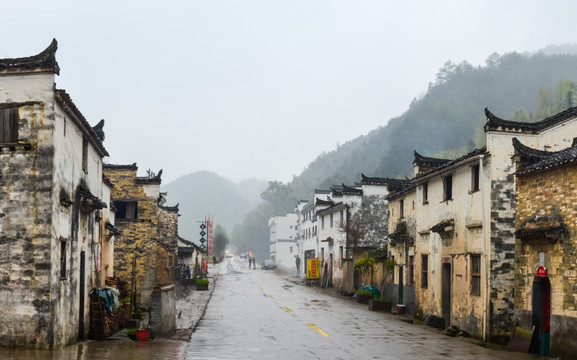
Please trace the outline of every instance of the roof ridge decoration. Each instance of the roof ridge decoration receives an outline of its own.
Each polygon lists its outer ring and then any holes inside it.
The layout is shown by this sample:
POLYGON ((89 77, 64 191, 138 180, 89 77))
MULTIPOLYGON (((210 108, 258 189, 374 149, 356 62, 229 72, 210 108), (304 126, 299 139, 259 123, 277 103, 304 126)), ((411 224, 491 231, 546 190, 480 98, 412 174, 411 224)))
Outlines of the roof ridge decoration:
MULTIPOLYGON (((519 170, 514 174, 519 175, 524 175, 535 172, 539 172, 544 171, 568 164, 577 162, 577 146, 573 146, 559 151, 553 152, 548 152, 548 155, 543 157, 539 160, 528 165, 519 170)), ((536 152, 540 150, 529 149, 536 152)))
POLYGON ((484 128, 485 132, 492 131, 502 131, 537 134, 545 129, 552 127, 572 118, 577 118, 577 107, 573 107, 539 121, 530 123, 507 120, 502 119, 496 116, 489 111, 488 108, 485 108, 485 114, 487 118, 484 128))
POLYGON ((452 161, 449 159, 438 158, 430 157, 426 157, 420 154, 415 150, 414 151, 414 159, 413 164, 418 166, 421 167, 437 167, 442 165, 443 164, 452 161))
POLYGON ((101 140, 99 141, 104 141, 105 137, 105 134, 103 129, 104 127, 104 123, 105 123, 104 119, 101 119, 101 120, 98 124, 93 127, 92 128, 97 137, 101 140))
POLYGON ((391 193, 386 196, 386 199, 390 201, 391 200, 396 198, 416 188, 416 183, 415 183, 411 181, 411 182, 404 186, 397 188, 396 188, 394 192, 389 192, 391 193))
POLYGON ((347 186, 343 183, 342 186, 342 192, 343 194, 356 195, 362 195, 363 193, 362 189, 358 189, 353 187, 347 186))
POLYGON ((138 168, 137 163, 129 164, 112 164, 104 163, 103 166, 103 168, 110 169, 121 169, 138 170, 138 168))
POLYGON ((515 152, 514 156, 519 157, 522 162, 527 163, 525 162, 534 163, 540 161, 548 157, 552 154, 557 152, 550 152, 533 148, 523 144, 515 136, 512 141, 515 152))
POLYGON ((453 165, 458 163, 462 161, 484 153, 486 152, 486 147, 484 146, 474 150, 458 158, 444 162, 440 165, 425 172, 420 172, 416 175, 415 179, 425 176, 453 165))
MULTIPOLYGON (((104 147, 102 142, 104 135, 102 128, 102 139, 92 126, 91 127, 87 120, 76 106, 67 92, 61 89, 56 89, 54 93, 56 101, 73 121, 78 125, 85 134, 89 135, 88 137, 93 145, 100 153, 101 157, 110 156, 104 147)), ((104 126, 104 122, 102 119, 101 121, 96 127, 96 128, 104 126)))
POLYGON ((316 197, 315 205, 318 206, 326 206, 324 205, 332 206, 334 203, 334 201, 330 200, 325 200, 317 198, 316 197))
POLYGON ((25 57, 0 59, 0 73, 10 73, 24 70, 25 71, 38 73, 45 72, 53 73, 59 75, 60 70, 55 55, 58 47, 57 40, 53 39, 50 45, 43 51, 36 55, 25 57))
POLYGON ((167 211, 178 212, 179 210, 179 203, 175 204, 177 205, 171 206, 167 206, 159 205, 160 208, 165 210, 167 211))
POLYGON ((380 185, 387 185, 391 186, 400 185, 412 181, 409 179, 398 179, 383 177, 369 177, 362 173, 361 172, 362 181, 361 179, 361 184, 380 185))

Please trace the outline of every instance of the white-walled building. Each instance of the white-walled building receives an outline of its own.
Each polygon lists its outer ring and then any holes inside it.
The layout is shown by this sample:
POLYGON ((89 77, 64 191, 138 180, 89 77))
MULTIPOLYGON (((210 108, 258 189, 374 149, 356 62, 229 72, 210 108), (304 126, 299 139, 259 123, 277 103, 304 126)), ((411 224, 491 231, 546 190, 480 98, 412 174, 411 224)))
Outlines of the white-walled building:
POLYGON ((103 160, 108 154, 102 143, 104 139, 103 121, 92 128, 64 90, 57 90, 55 80, 60 70, 55 57, 57 44, 55 39, 46 50, 35 56, 0 60, 0 125, 3 130, 0 135, 0 213, 0 319, 0 347, 61 348, 87 336, 89 327, 89 289, 100 285, 102 276, 111 272, 111 236, 115 234, 114 215, 105 210, 110 205, 110 186, 103 178, 103 160))
POLYGON ((301 269, 305 275, 308 267, 307 260, 312 259, 319 258, 320 244, 318 234, 318 225, 316 212, 329 207, 332 203, 330 199, 331 190, 320 190, 316 189, 313 196, 314 202, 301 202, 297 207, 296 211, 298 218, 298 254, 301 259, 301 269))
POLYGON ((288 268, 295 268, 295 260, 297 253, 297 214, 292 214, 273 217, 269 219, 270 243, 270 256, 277 266, 288 268))
POLYGON ((320 252, 319 257, 321 264, 321 275, 322 281, 326 286, 340 288, 344 285, 343 261, 346 255, 345 251, 347 247, 347 238, 346 234, 343 230, 352 215, 359 210, 362 202, 362 189, 354 187, 342 186, 333 186, 332 191, 331 201, 317 201, 318 205, 324 208, 316 210, 318 221, 318 236, 320 244, 320 252))

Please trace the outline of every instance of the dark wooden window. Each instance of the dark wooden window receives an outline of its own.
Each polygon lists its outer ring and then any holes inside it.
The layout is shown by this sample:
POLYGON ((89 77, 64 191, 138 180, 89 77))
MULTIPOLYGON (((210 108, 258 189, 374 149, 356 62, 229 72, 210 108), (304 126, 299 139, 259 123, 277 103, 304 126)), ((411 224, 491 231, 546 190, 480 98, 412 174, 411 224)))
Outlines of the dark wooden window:
POLYGON ((428 183, 424 183, 422 186, 423 192, 422 203, 424 204, 428 204, 428 183))
POLYGON ((86 138, 87 137, 83 137, 83 141, 82 158, 82 168, 85 173, 89 172, 88 171, 88 142, 86 138))
POLYGON ((444 192, 444 196, 443 201, 447 201, 452 199, 452 174, 443 177, 444 192))
POLYGON ((117 210, 116 217, 118 219, 137 219, 138 215, 138 201, 115 201, 114 204, 117 210))
MULTIPOLYGON (((394 283, 395 275, 395 267, 393 266, 391 271, 389 273, 389 281, 392 285, 394 283)), ((390 259, 393 263, 394 265, 395 257, 393 256, 391 256, 390 259)))
POLYGON ((427 288, 428 286, 428 255, 422 255, 421 258, 421 268, 422 272, 421 277, 421 287, 423 288, 427 288))
POLYGON ((404 218, 404 200, 399 200, 399 214, 400 218, 404 218))
POLYGON ((479 191, 480 187, 480 167, 478 164, 471 167, 471 192, 474 192, 479 191))
POLYGON ((66 241, 60 241, 60 278, 62 279, 66 279, 67 267, 67 254, 66 249, 67 249, 66 245, 67 245, 66 241))
POLYGON ((471 255, 471 291, 472 295, 480 295, 481 285, 481 278, 480 274, 481 268, 481 257, 479 254, 471 255))
POLYGON ((18 142, 18 122, 19 118, 18 113, 18 107, 10 107, 8 108, 0 108, 0 144, 14 144, 18 142))

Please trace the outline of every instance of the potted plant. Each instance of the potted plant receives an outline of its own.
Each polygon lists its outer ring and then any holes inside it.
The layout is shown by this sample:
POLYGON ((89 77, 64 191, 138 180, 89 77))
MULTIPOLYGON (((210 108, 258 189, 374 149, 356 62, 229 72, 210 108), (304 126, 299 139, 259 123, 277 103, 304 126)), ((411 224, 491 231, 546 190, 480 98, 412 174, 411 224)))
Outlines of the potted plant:
POLYGON ((136 334, 138 329, 136 328, 127 328, 126 330, 126 334, 131 340, 136 341, 137 339, 136 334))
MULTIPOLYGON (((374 258, 367 255, 357 261, 354 266, 354 270, 358 272, 363 277, 372 273, 374 268, 375 260, 374 258)), ((368 284, 371 281, 367 281, 368 284)))
POLYGON ((373 292, 370 290, 365 289, 361 289, 357 291, 357 294, 356 299, 358 303, 368 304, 370 299, 374 298, 373 297, 373 292))
POLYGON ((149 321, 145 324, 141 324, 140 329, 139 328, 136 332, 136 340, 139 341, 149 341, 150 339, 150 334, 149 321))
POLYGON ((386 296, 382 295, 381 297, 377 298, 370 299, 368 303, 369 310, 374 311, 380 311, 391 312, 392 308, 392 304, 386 296))
POLYGON ((209 282, 209 280, 207 279, 198 278, 197 280, 196 278, 196 289, 199 290, 208 290, 209 282))

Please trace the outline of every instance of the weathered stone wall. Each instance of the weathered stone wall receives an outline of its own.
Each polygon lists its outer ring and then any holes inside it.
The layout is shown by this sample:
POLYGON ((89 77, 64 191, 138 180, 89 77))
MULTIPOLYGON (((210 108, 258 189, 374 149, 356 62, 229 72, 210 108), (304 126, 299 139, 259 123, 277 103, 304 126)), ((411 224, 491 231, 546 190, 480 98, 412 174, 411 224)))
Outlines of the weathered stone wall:
POLYGON ((489 329, 490 340, 497 342, 506 342, 511 334, 514 305, 514 269, 515 247, 514 225, 515 219, 515 184, 513 175, 508 175, 505 181, 494 180, 491 184, 491 233, 490 263, 489 282, 490 286, 489 329))
POLYGON ((576 358, 577 350, 574 340, 577 336, 577 301, 575 296, 577 289, 577 237, 577 194, 574 189, 577 178, 577 167, 571 165, 543 172, 519 176, 517 180, 516 227, 520 228, 524 222, 538 216, 557 216, 568 231, 556 240, 516 240, 515 277, 515 311, 528 313, 529 320, 527 326, 530 326, 530 317, 532 309, 532 291, 533 283, 539 263, 539 252, 544 252, 545 261, 551 288, 551 355, 576 358))
MULTIPOLYGON (((391 216, 388 223, 389 243, 389 252, 393 257, 396 263, 393 275, 392 283, 387 284, 385 295, 395 304, 400 304, 399 293, 399 286, 402 280, 403 285, 402 292, 402 302, 405 306, 406 313, 414 314, 415 308, 415 288, 409 278, 409 257, 413 255, 413 261, 415 261, 415 240, 417 236, 417 224, 415 215, 416 201, 416 188, 395 198, 390 200, 388 204, 392 215, 391 216), (397 232, 400 232, 399 236, 389 236, 397 232), (402 199, 403 211, 400 210, 402 199), (402 270, 402 279, 399 278, 402 270)), ((415 280, 416 264, 417 263, 413 262, 413 281, 415 280)))
MULTIPOLYGON (((482 256, 483 250, 483 192, 472 188, 472 166, 480 166, 480 157, 472 157, 460 163, 451 170, 447 170, 421 180, 414 196, 416 230, 411 230, 410 221, 406 224, 408 231, 413 232, 416 240, 414 257, 415 301, 415 316, 421 320, 428 314, 447 317, 447 326, 452 325, 465 330, 476 336, 482 336, 484 279, 480 276, 481 288, 480 293, 473 292, 472 286, 471 263, 472 254, 482 256), (445 191, 443 176, 452 176, 452 196, 450 200, 445 199, 445 191), (422 287, 423 273, 422 255, 428 255, 427 288, 422 287), (444 231, 437 232, 431 231, 435 226, 447 221, 453 224, 444 231), (450 273, 447 283, 443 283, 443 264, 450 264, 450 273), (444 305, 442 295, 444 286, 450 286, 450 298, 444 305), (428 189, 427 199, 423 194, 423 185, 426 181, 428 189), (447 311, 443 316, 443 305, 447 311)), ((480 174, 482 184, 487 184, 491 176, 486 166, 480 174)), ((397 251, 398 261, 407 262, 403 248, 397 251)), ((411 206, 412 200, 404 206, 411 206)))
MULTIPOLYGON (((39 132, 52 129, 52 123, 43 126, 46 120, 42 117, 46 110, 44 103, 31 106, 20 107, 19 112, 20 118, 19 127, 25 130, 18 135, 33 140, 29 149, 22 147, 13 149, 2 147, 0 154, 0 237, 0 317, 2 321, 0 328, 0 346, 51 348, 55 342, 53 334, 54 312, 58 299, 52 295, 59 281, 54 279, 55 269, 52 249, 57 244, 52 235, 53 214, 52 210, 53 150, 51 142, 44 141, 38 145, 39 132)), ((47 115, 53 116, 49 110, 47 115)), ((2 97, 0 102, 7 100, 2 97)))
POLYGON ((115 219, 116 226, 122 229, 122 235, 115 241, 115 252, 114 256, 116 276, 131 283, 133 282, 132 272, 134 267, 136 273, 134 279, 133 290, 136 289, 135 299, 139 307, 150 308, 150 296, 156 284, 156 248, 158 233, 158 194, 148 194, 147 184, 137 183, 137 165, 120 166, 112 165, 105 165, 104 172, 114 185, 111 194, 113 201, 120 200, 133 200, 138 201, 137 212, 137 219, 115 219))
POLYGON ((173 252, 169 251, 164 247, 158 244, 155 246, 156 250, 156 272, 155 270, 156 278, 156 284, 164 286, 170 284, 174 282, 174 273, 176 257, 173 252))
POLYGON ((173 335, 176 330, 176 305, 175 284, 155 288, 152 295, 151 331, 153 331, 156 336, 163 337, 167 337, 173 335))
POLYGON ((59 348, 73 343, 88 333, 88 289, 94 285, 94 245, 100 241, 100 225, 96 220, 96 212, 81 211, 80 184, 98 198, 102 190, 101 155, 92 146, 88 146, 87 167, 82 167, 82 140, 86 133, 80 128, 76 119, 71 119, 55 100, 54 90, 54 75, 19 76, 17 81, 9 77, 1 77, 3 91, 0 92, 0 104, 29 102, 18 107, 19 123, 18 136, 20 144, 16 146, 0 146, 0 190, 2 194, 0 201, 0 289, 0 318, 4 319, 0 331, 0 346, 47 348, 59 348), (61 244, 65 245, 65 272, 61 277, 61 244), (86 262, 81 272, 81 254, 86 262))
POLYGON ((178 258, 178 224, 179 216, 177 208, 171 208, 159 207, 158 212, 159 219, 158 228, 158 242, 163 251, 157 250, 157 267, 156 271, 157 277, 157 284, 166 284, 174 282, 177 274, 178 258))

